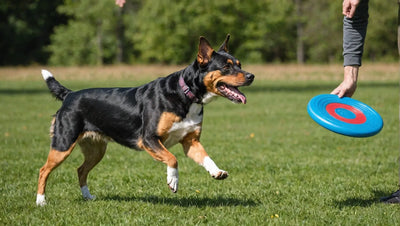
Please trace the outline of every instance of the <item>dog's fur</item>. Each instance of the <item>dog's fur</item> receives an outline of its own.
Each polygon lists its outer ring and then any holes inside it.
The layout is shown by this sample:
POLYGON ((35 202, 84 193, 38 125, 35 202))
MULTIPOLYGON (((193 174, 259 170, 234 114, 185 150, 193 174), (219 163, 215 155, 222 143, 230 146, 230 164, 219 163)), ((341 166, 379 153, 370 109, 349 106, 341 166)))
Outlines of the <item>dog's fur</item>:
POLYGON ((85 157, 84 163, 78 168, 78 175, 82 194, 85 199, 94 199, 87 188, 87 177, 89 172, 103 157, 106 150, 107 142, 112 141, 136 150, 145 150, 155 159, 167 164, 167 183, 172 192, 177 192, 178 186, 178 164, 176 158, 166 149, 181 142, 185 154, 206 169, 214 179, 225 179, 229 173, 218 168, 208 155, 199 141, 202 126, 203 110, 203 105, 208 103, 217 96, 225 97, 235 103, 246 103, 246 98, 236 87, 250 85, 254 79, 254 75, 242 70, 240 63, 237 59, 228 53, 229 34, 218 51, 214 51, 206 39, 200 36, 197 59, 189 66, 164 78, 160 78, 142 86, 134 88, 96 88, 77 91, 71 91, 60 84, 49 71, 42 70, 42 74, 51 92, 55 97, 63 102, 53 119, 51 129, 52 142, 47 161, 40 170, 36 203, 40 206, 46 205, 45 192, 46 182, 49 174, 67 158, 78 143, 85 157))

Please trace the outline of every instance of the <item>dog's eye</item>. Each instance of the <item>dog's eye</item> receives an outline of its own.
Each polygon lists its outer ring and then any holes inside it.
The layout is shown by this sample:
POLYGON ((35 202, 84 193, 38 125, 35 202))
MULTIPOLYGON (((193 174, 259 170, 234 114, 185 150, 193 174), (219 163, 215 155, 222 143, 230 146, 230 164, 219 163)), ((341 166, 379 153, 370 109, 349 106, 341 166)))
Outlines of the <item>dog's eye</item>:
POLYGON ((232 65, 230 64, 226 64, 223 68, 223 69, 228 70, 230 69, 232 65))

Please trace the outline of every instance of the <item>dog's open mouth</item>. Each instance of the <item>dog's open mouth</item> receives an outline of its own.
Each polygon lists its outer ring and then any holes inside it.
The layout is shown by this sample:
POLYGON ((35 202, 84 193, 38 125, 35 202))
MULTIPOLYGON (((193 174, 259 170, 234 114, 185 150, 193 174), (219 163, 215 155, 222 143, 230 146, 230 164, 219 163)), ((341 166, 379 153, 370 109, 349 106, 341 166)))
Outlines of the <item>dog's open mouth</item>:
POLYGON ((225 97, 235 103, 241 103, 246 104, 246 99, 245 95, 238 90, 238 87, 230 86, 224 83, 219 83, 217 86, 218 91, 225 97))

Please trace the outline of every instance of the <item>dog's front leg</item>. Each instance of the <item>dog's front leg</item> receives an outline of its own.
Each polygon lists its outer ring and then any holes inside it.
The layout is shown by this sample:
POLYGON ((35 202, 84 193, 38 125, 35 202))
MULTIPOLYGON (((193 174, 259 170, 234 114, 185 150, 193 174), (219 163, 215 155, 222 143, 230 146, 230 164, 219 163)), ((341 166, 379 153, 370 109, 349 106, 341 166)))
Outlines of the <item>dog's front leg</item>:
POLYGON ((169 187, 172 192, 176 193, 178 189, 178 163, 175 156, 166 149, 162 143, 158 140, 154 142, 150 142, 146 146, 143 142, 139 142, 139 147, 145 150, 156 160, 160 161, 166 164, 167 166, 167 183, 169 187))
POLYGON ((199 136, 200 132, 198 131, 199 132, 194 132, 187 135, 185 137, 181 142, 185 153, 188 157, 192 159, 197 163, 205 168, 213 178, 220 180, 222 180, 228 177, 228 172, 225 171, 220 169, 219 168, 215 163, 208 155, 203 147, 199 141, 199 136))

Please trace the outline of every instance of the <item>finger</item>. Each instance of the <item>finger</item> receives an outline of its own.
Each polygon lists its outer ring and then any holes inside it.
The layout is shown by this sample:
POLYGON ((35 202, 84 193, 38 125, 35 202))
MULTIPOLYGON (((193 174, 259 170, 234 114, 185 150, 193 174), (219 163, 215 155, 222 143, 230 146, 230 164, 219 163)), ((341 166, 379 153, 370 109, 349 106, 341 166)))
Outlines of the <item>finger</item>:
POLYGON ((346 91, 344 90, 342 90, 337 94, 339 98, 341 98, 345 95, 346 91))
POLYGON ((338 93, 339 92, 335 90, 337 89, 333 90, 330 94, 337 95, 338 93))
POLYGON ((350 8, 351 6, 349 1, 348 0, 344 0, 342 6, 342 14, 346 16, 347 16, 350 10, 350 8))
POLYGON ((338 95, 340 91, 340 87, 338 87, 334 89, 331 93, 331 94, 338 95))
POLYGON ((356 6, 354 5, 352 5, 350 9, 349 15, 346 17, 352 18, 354 15, 356 10, 356 6))

